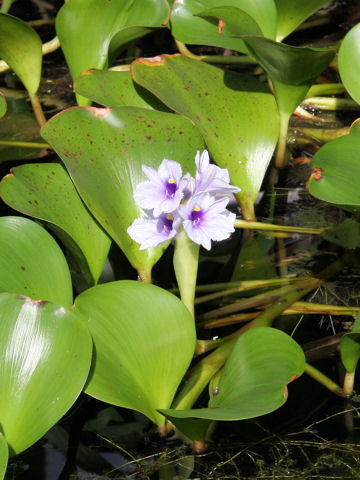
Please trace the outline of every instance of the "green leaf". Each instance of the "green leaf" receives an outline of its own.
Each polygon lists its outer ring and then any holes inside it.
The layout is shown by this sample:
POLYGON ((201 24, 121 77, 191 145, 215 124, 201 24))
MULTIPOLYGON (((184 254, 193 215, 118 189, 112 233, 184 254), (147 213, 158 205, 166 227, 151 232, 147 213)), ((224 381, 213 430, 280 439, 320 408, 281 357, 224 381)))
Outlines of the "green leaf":
POLYGON ((242 37, 247 46, 252 54, 272 79, 279 82, 291 85, 309 85, 313 83, 316 78, 328 65, 335 55, 335 51, 327 48, 299 47, 291 46, 276 42, 267 38, 251 36, 242 37))
POLYGON ((9 455, 7 442, 5 438, 1 432, 0 433, 0 480, 3 480, 5 476, 6 471, 8 462, 8 455, 9 455))
POLYGON ((127 71, 105 71, 92 69, 85 72, 76 79, 74 86, 76 92, 85 97, 102 105, 110 107, 125 106, 133 106, 164 111, 169 111, 169 109, 153 95, 150 92, 133 82, 130 73, 130 69, 127 71))
POLYGON ((120 107, 112 109, 103 109, 90 107, 69 109, 52 118, 42 129, 42 135, 61 157, 86 205, 108 234, 116 241, 131 263, 138 271, 150 269, 161 256, 168 244, 164 244, 154 249, 139 251, 139 245, 128 236, 127 229, 134 219, 145 214, 136 204, 132 195, 137 185, 147 179, 142 171, 142 164, 157 168, 164 158, 175 160, 182 164, 184 171, 194 171, 194 159, 197 149, 203 149, 203 140, 190 121, 177 115, 130 107, 120 107))
POLYGON ((314 171, 309 180, 307 186, 310 193, 321 200, 339 205, 360 206, 360 165, 358 161, 358 154, 360 147, 360 124, 357 120, 353 125, 349 134, 331 141, 322 146, 313 157, 311 163, 314 171))
MULTIPOLYGON (((226 6, 227 7, 217 7, 200 12, 198 16, 206 19, 217 25, 218 31, 218 39, 223 27, 231 31, 235 31, 237 35, 254 35, 263 36, 262 32, 259 26, 253 18, 245 12, 239 8, 226 6), (223 24, 224 18, 226 18, 226 25, 223 24)), ((235 41, 236 43, 236 50, 249 54, 249 52, 243 41, 237 37, 235 41)))
POLYGON ((42 57, 42 44, 39 36, 32 27, 18 18, 4 13, 0 13, 0 56, 14 71, 19 77, 30 94, 35 94, 39 86, 41 77, 42 57))
MULTIPOLYGON (((77 76, 85 70, 92 68, 107 69, 109 62, 109 54, 111 55, 131 41, 148 33, 155 27, 161 27, 169 15, 169 6, 165 0, 114 0, 110 1, 96 0, 68 0, 59 11, 56 18, 56 31, 73 78, 77 76)), ((78 96, 78 101, 82 104, 88 104, 88 102, 78 96)))
POLYGON ((356 368, 360 355, 360 313, 356 319, 352 327, 351 331, 342 336, 340 343, 340 349, 341 359, 343 364, 348 372, 355 372, 356 368))
POLYGON ((277 41, 280 41, 292 32, 304 21, 322 7, 332 2, 329 0, 303 0, 299 1, 279 0, 274 0, 277 8, 277 32, 276 37, 277 41))
POLYGON ((360 247, 360 223, 355 220, 349 218, 344 221, 333 228, 329 230, 327 229, 322 232, 321 236, 330 242, 334 243, 343 247, 347 249, 354 249, 360 247))
POLYGON ((149 59, 140 59, 132 63, 132 73, 134 80, 157 96, 167 105, 179 113, 191 119, 199 129, 214 160, 221 168, 228 168, 232 182, 243 190, 237 195, 243 210, 244 218, 253 218, 253 206, 277 141, 279 129, 279 125, 277 108, 273 97, 262 83, 248 76, 226 71, 179 55, 165 56, 149 59))
POLYGON ((229 356, 219 382, 217 394, 213 396, 209 403, 209 407, 189 410, 160 410, 168 418, 198 418, 216 420, 238 420, 251 418, 266 414, 275 410, 284 404, 287 398, 287 384, 302 374, 305 367, 305 357, 301 348, 293 339, 283 332, 269 327, 258 327, 247 332, 239 338, 229 356))
POLYGON ((210 22, 205 18, 198 16, 210 9, 220 7, 228 7, 243 11, 242 18, 246 17, 248 22, 257 24, 265 37, 275 38, 276 26, 276 8, 273 0, 183 0, 180 2, 175 2, 171 14, 171 31, 174 37, 181 42, 189 44, 212 45, 227 48, 234 48, 230 45, 236 44, 236 50, 245 51, 243 43, 241 39, 230 39, 220 35, 218 31, 217 25, 210 22))
POLYGON ((140 411, 147 416, 155 423, 161 425, 165 420, 156 410, 169 407, 180 382, 188 367, 194 353, 196 337, 193 319, 184 304, 176 297, 161 288, 149 284, 132 281, 119 281, 96 286, 80 294, 75 301, 75 311, 88 321, 88 326, 93 338, 95 349, 94 361, 90 377, 85 389, 86 393, 108 403, 140 411))
POLYGON ((356 102, 360 103, 360 87, 359 83, 360 61, 360 23, 358 23, 346 34, 341 44, 338 55, 338 64, 341 80, 344 85, 351 96, 356 102))
POLYGON ((64 256, 59 246, 47 231, 34 222, 25 218, 11 216, 7 217, 0 217, 0 292, 11 292, 25 295, 40 300, 50 301, 67 307, 72 304, 72 289, 70 273, 64 256))
POLYGON ((1 327, 0 348, 0 424, 9 446, 11 456, 20 453, 38 440, 67 412, 80 393, 86 380, 91 363, 92 345, 90 334, 85 325, 74 314, 63 307, 13 294, 0 294, 0 323, 1 327))
POLYGON ((0 117, 1 119, 4 115, 5 116, 7 109, 7 104, 5 95, 0 91, 0 117))
POLYGON ((111 241, 91 215, 81 200, 66 170, 59 164, 29 164, 13 168, 10 174, 5 177, 0 184, 0 193, 2 200, 16 210, 31 216, 53 223, 64 230, 80 248, 88 263, 93 278, 96 283, 100 276, 109 250, 111 241))

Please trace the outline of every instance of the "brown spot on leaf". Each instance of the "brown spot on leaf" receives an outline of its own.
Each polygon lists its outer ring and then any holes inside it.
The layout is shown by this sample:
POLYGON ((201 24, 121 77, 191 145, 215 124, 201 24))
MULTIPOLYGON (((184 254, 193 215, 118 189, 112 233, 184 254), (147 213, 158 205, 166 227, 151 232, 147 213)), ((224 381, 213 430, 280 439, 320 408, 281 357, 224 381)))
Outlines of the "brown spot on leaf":
POLYGON ((284 398, 287 399, 288 397, 288 389, 287 385, 293 381, 298 378, 298 375, 294 374, 295 375, 292 375, 290 379, 287 383, 284 388, 284 398))
POLYGON ((20 266, 21 270, 25 271, 23 270, 25 270, 25 266, 21 266, 21 268, 20 266))
POLYGON ((226 25, 225 21, 221 19, 219 19, 218 26, 218 31, 221 35, 223 33, 223 29, 226 25))

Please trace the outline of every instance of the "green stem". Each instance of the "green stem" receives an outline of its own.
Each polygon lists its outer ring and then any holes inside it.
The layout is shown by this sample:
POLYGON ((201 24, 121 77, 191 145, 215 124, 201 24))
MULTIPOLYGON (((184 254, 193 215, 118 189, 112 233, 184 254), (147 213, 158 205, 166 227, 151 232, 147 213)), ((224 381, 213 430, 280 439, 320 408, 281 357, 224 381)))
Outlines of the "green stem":
POLYGON ((305 365, 305 373, 312 377, 314 379, 326 388, 335 394, 339 396, 344 397, 344 392, 342 388, 334 382, 328 377, 314 367, 307 363, 305 365))
POLYGON ((353 393, 354 388, 355 372, 348 372, 348 370, 345 374, 343 390, 345 396, 350 397, 353 393))
POLYGON ((1 13, 7 14, 11 6, 14 1, 15 0, 3 0, 2 3, 0 10, 1 13))
POLYGON ((176 45, 179 51, 182 55, 195 60, 202 61, 213 64, 256 64, 257 62, 252 58, 248 56, 244 55, 239 56, 229 55, 197 55, 191 52, 184 43, 177 40, 175 40, 176 45))
POLYGON ((280 112, 280 128, 279 137, 275 153, 275 166, 280 169, 285 167, 287 164, 287 154, 286 150, 287 144, 287 139, 288 127, 290 116, 287 114, 280 112))
POLYGON ((3 146, 15 147, 28 148, 50 149, 52 149, 53 148, 49 145, 45 143, 28 142, 14 141, 6 141, 0 140, 0 145, 3 146))
POLYGON ((198 267, 199 249, 201 247, 190 239, 183 228, 181 228, 176 236, 173 263, 180 294, 180 298, 187 307, 194 318, 195 318, 194 309, 195 293, 198 267))
POLYGON ((29 95, 32 106, 35 116, 36 119, 40 128, 45 125, 46 121, 47 121, 44 115, 41 104, 39 100, 39 99, 35 93, 29 93, 29 95))
POLYGON ((271 231, 276 231, 296 233, 311 234, 321 234, 327 228, 313 228, 290 226, 286 226, 278 225, 267 223, 237 219, 236 218, 234 225, 235 228, 252 229, 271 231))
POLYGON ((137 269, 138 275, 139 280, 146 283, 152 283, 152 269, 150 268, 146 268, 148 269, 137 269))
POLYGON ((360 106, 357 102, 349 98, 320 97, 313 97, 303 100, 302 105, 309 106, 318 110, 359 110, 360 106))
POLYGON ((212 378, 224 364, 234 345, 237 339, 236 337, 224 343, 213 352, 200 361, 198 363, 190 372, 190 375, 184 386, 175 401, 173 408, 180 409, 186 409, 191 408, 212 378))

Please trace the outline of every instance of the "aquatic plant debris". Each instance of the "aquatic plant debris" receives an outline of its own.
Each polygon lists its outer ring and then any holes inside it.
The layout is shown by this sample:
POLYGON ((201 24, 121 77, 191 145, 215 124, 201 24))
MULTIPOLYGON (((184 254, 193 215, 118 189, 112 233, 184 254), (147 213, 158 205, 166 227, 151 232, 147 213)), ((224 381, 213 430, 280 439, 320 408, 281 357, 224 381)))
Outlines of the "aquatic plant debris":
POLYGON ((127 230, 131 238, 140 244, 140 250, 155 247, 175 237, 181 225, 190 239, 208 250, 211 250, 211 240, 218 241, 227 239, 234 230, 234 223, 236 216, 226 208, 230 199, 229 194, 238 193, 241 189, 230 184, 230 179, 228 171, 210 163, 208 151, 204 150, 201 154, 198 150, 195 157, 196 169, 195 179, 189 173, 182 175, 181 165, 176 161, 164 159, 157 170, 143 164, 142 169, 149 180, 140 183, 135 190, 133 196, 137 204, 144 209, 146 216, 135 219, 127 230))

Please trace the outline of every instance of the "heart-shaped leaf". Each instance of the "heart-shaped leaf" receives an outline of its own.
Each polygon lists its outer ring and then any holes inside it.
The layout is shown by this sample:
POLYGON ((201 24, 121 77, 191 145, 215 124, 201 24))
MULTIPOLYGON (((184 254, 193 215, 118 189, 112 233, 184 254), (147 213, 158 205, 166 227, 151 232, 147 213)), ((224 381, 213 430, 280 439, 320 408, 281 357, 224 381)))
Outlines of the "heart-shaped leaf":
POLYGON ((30 220, 20 217, 8 216, 10 217, 0 217, 0 292, 12 292, 25 295, 37 299, 50 301, 67 307, 72 304, 72 287, 70 273, 64 256, 60 248, 53 238, 41 226, 30 220))
POLYGON ((179 299, 161 288, 149 284, 132 281, 119 281, 100 285, 87 290, 78 296, 75 302, 75 312, 86 319, 94 341, 95 351, 93 367, 85 391, 90 395, 112 404, 140 411, 151 419, 155 424, 161 425, 165 420, 156 410, 169 407, 180 382, 188 367, 194 353, 196 337, 193 319, 186 307, 179 299))
POLYGON ((303 0, 299 1, 279 0, 275 0, 277 11, 277 32, 276 37, 277 41, 280 41, 292 32, 305 20, 322 7, 330 3, 331 0, 303 0))
POLYGON ((258 25, 264 36, 271 38, 275 38, 276 28, 276 8, 273 0, 182 0, 174 3, 171 14, 171 31, 174 37, 181 42, 189 44, 212 45, 227 48, 231 48, 235 41, 238 50, 247 52, 241 39, 229 40, 231 39, 219 35, 218 29, 216 23, 209 22, 208 18, 201 18, 202 14, 212 8, 225 7, 231 7, 244 12, 247 16, 247 21, 258 25))
MULTIPOLYGON (((110 1, 96 0, 68 0, 59 11, 56 18, 56 31, 73 78, 77 76, 82 72, 91 68, 97 68, 102 69, 107 68, 111 54, 131 41, 142 36, 151 31, 152 27, 161 27, 169 15, 169 6, 165 0, 114 0, 110 1)), ((80 103, 86 105, 88 101, 78 97, 80 103)))
POLYGON ((131 240, 126 230, 134 219, 143 215, 143 211, 136 204, 132 195, 137 185, 146 179, 141 167, 145 165, 157 168, 164 158, 175 160, 182 164, 184 171, 194 171, 194 157, 197 149, 203 150, 203 139, 190 121, 177 115, 130 107, 120 107, 112 109, 104 109, 88 107, 67 109, 51 119, 42 130, 42 135, 53 147, 63 160, 82 198, 89 209, 106 231, 118 244, 134 267, 140 272, 151 268, 161 256, 168 243, 158 247, 140 251, 139 244, 131 240))
POLYGON ((340 349, 341 359, 343 364, 348 372, 355 372, 358 361, 360 357, 360 315, 358 315, 352 327, 351 331, 342 336, 340 343, 340 349))
POLYGON ((2 200, 16 210, 31 216, 53 223, 63 229, 81 249, 88 263, 94 282, 96 283, 102 271, 110 246, 111 241, 86 208, 80 198, 66 170, 59 164, 27 164, 15 168, 0 182, 0 193, 2 200))
POLYGON ((0 352, 0 425, 9 446, 10 454, 14 455, 26 449, 44 435, 69 409, 80 393, 86 380, 91 363, 92 343, 88 328, 73 313, 60 306, 12 294, 0 294, 0 323, 1 327, 0 352))
POLYGON ((305 356, 300 346, 290 337, 282 331, 268 327, 259 327, 250 330, 241 336, 236 343, 228 358, 219 382, 216 394, 211 398, 208 408, 185 410, 170 409, 161 411, 166 417, 173 419, 198 418, 213 420, 237 420, 251 418, 266 414, 275 410, 285 403, 287 396, 287 384, 302 374, 305 367, 305 356))
POLYGON ((360 103, 360 87, 359 83, 360 61, 360 23, 358 23, 346 34, 341 44, 338 55, 338 66, 341 79, 347 90, 354 100, 360 103))
POLYGON ((153 95, 147 90, 132 81, 130 70, 126 71, 106 71, 93 69, 83 73, 75 80, 74 87, 76 92, 85 97, 102 105, 110 107, 125 106, 133 106, 154 109, 162 111, 169 111, 169 109, 153 95))
POLYGON ((9 455, 7 442, 5 438, 1 432, 0 433, 0 479, 2 480, 4 479, 7 467, 8 459, 8 455, 9 455))
POLYGON ((19 77, 30 94, 35 94, 39 86, 41 77, 42 57, 42 44, 39 36, 32 27, 18 18, 4 13, 0 13, 0 57, 9 64, 9 65, 19 77))
POLYGON ((360 122, 356 121, 353 125, 349 134, 331 141, 322 146, 313 157, 311 163, 314 171, 309 180, 307 186, 310 193, 321 200, 339 205, 360 206, 360 165, 358 159, 358 154, 360 147, 360 122))
POLYGON ((240 187, 242 191, 237 195, 242 208, 244 217, 248 219, 255 218, 253 206, 277 141, 279 128, 277 108, 273 97, 262 83, 250 77, 223 70, 204 63, 177 55, 169 56, 165 55, 151 59, 140 59, 133 62, 131 67, 134 80, 157 96, 167 105, 193 121, 200 131, 215 162, 221 167, 229 170, 232 183, 240 187))
POLYGON ((7 109, 7 104, 6 99, 4 94, 0 91, 0 117, 1 119, 4 115, 5 116, 7 109))

